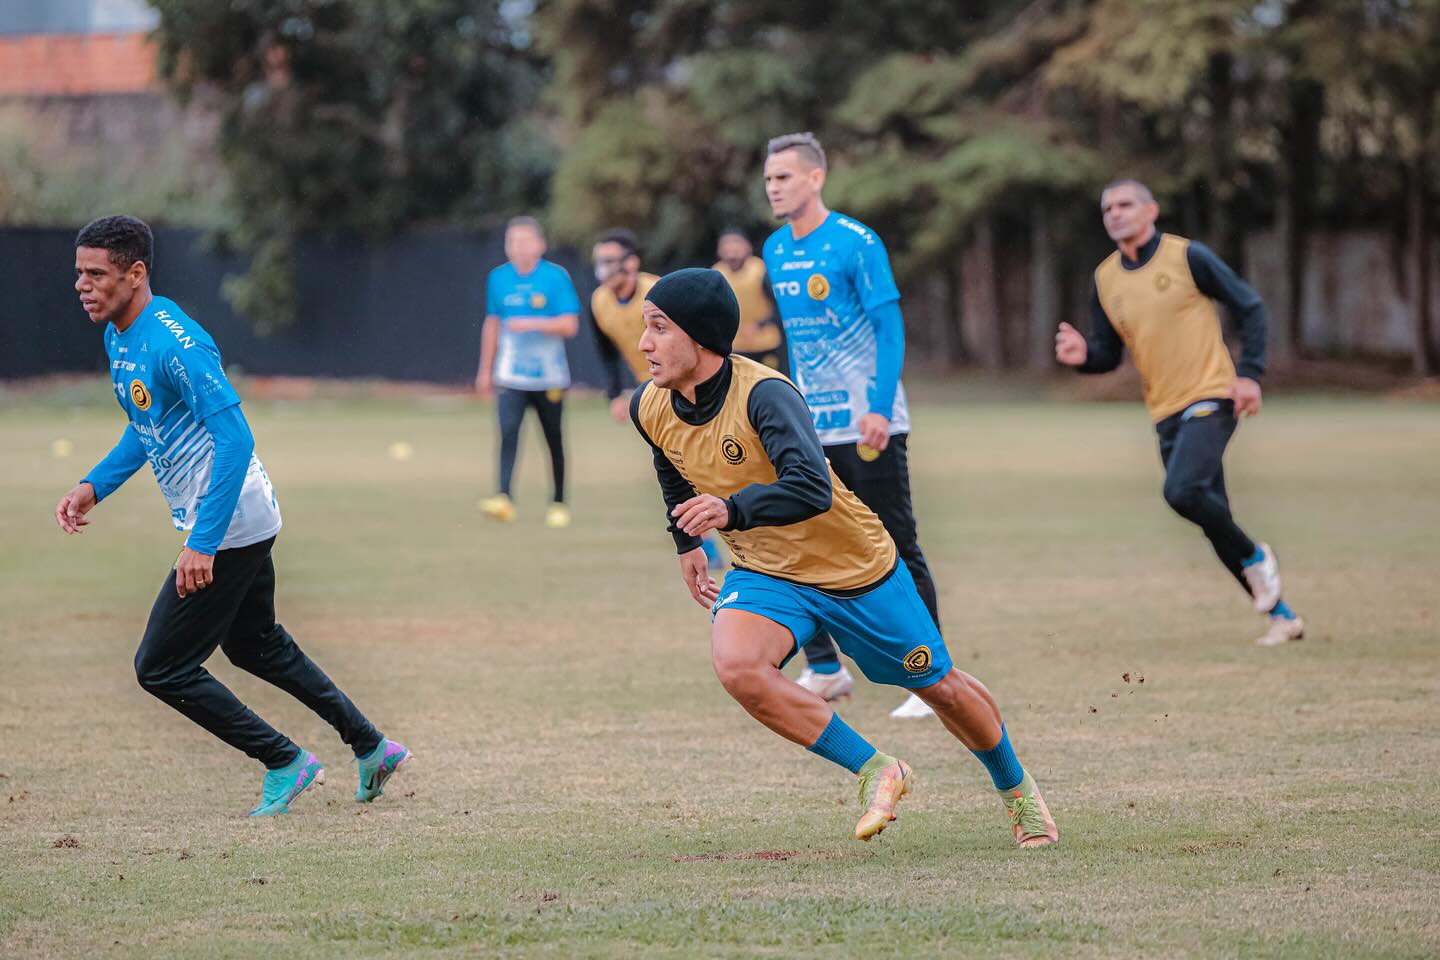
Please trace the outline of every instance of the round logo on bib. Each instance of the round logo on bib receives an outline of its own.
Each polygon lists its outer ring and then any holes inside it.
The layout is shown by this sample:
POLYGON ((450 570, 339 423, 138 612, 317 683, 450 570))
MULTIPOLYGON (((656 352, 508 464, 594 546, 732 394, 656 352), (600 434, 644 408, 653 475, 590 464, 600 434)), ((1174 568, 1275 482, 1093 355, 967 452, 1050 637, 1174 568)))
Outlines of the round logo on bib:
POLYGON ((530 306, 534 309, 540 309, 546 306, 547 300, 543 293, 536 292, 531 294, 530 299, 530 306))
POLYGON ((143 382, 138 379, 133 379, 129 386, 129 394, 132 401, 136 407, 142 411, 148 410, 152 402, 151 396, 143 382))
POLYGON ((904 657, 902 661, 905 671, 916 674, 922 674, 928 671, 932 664, 932 654, 930 648, 924 644, 915 648, 904 657))
POLYGON ((821 274, 817 273, 812 275, 808 278, 806 288, 809 295, 816 300, 822 300, 827 297, 830 291, 830 285, 827 278, 821 274))
POLYGON ((738 465, 744 462, 746 458, 746 453, 742 444, 733 436, 727 434, 722 438, 721 453, 726 462, 732 465, 738 465))

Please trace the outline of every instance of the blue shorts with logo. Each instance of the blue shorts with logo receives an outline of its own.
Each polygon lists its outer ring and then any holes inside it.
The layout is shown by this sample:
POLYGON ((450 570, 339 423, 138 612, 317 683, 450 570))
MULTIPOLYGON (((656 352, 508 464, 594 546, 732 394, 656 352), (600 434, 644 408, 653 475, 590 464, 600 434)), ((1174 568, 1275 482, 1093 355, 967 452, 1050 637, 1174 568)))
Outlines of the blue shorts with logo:
POLYGON ((719 597, 712 609, 712 617, 723 609, 742 610, 769 619, 789 629, 795 644, 784 663, 821 630, 828 631, 843 652, 852 659, 872 682, 919 689, 940 681, 953 666, 947 649, 904 564, 898 562, 895 570, 885 580, 861 596, 846 598, 752 571, 733 569, 726 575, 719 597))

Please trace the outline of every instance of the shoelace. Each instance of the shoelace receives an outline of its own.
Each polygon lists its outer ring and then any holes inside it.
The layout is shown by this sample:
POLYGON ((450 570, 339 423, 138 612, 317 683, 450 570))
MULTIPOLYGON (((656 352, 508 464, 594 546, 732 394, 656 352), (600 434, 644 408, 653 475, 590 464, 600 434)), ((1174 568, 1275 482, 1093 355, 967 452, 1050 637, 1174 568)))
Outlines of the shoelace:
POLYGON ((1006 806, 1013 824, 1020 826, 1025 836, 1035 836, 1046 833, 1043 818, 1040 814, 1038 805, 1032 796, 1022 796, 1015 798, 1007 799, 1006 806))
POLYGON ((871 805, 867 798, 867 793, 873 784, 878 791, 879 784, 875 782, 884 772, 890 769, 890 767, 884 767, 867 776, 860 778, 859 785, 859 799, 862 806, 868 807, 871 805))

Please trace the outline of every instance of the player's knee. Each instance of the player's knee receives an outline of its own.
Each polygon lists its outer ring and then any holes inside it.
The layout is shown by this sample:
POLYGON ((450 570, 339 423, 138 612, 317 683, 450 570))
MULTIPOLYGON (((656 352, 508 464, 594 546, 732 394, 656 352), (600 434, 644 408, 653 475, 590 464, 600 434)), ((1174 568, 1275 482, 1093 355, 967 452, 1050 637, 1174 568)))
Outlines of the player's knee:
POLYGON ((143 646, 141 651, 137 653, 134 663, 136 678, 140 687, 153 696, 162 697, 175 685, 173 676, 154 657, 146 657, 143 646))
POLYGON ((1188 518, 1198 513, 1201 508, 1204 492, 1201 486, 1191 483, 1166 483, 1163 489, 1163 494, 1165 501, 1177 514, 1188 518))
POLYGON ((723 648, 714 648, 712 652, 712 666, 723 687, 734 696, 739 697, 756 685, 765 671, 773 668, 750 652, 739 649, 723 648))

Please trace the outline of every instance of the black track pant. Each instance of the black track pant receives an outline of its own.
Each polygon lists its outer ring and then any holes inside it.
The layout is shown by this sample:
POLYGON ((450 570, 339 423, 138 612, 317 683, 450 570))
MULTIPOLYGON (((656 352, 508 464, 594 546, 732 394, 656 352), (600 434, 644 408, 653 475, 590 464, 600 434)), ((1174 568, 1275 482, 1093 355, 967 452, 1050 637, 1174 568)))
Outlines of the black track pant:
POLYGON ((1176 513, 1201 527, 1222 563, 1248 593, 1249 589, 1242 572, 1242 563, 1256 551, 1256 545, 1235 522, 1232 516, 1225 486, 1222 460, 1226 447, 1237 426, 1231 400, 1202 402, 1156 423, 1161 458, 1165 468, 1164 499, 1176 513))
POLYGON ((259 717, 202 666, 218 646, 236 666, 284 690, 333 726, 358 757, 378 747, 382 737, 342 691, 304 654, 274 617, 275 572, 271 554, 274 537, 249 546, 217 552, 212 585, 181 600, 176 591, 174 570, 170 571, 161 587, 134 662, 139 685, 217 737, 273 769, 293 762, 298 746, 259 717))
POLYGON ((563 391, 538 391, 503 388, 498 392, 497 401, 501 435, 499 491, 510 496, 513 475, 517 459, 520 433, 527 408, 532 407, 536 410, 549 451, 552 470, 552 500, 557 503, 564 502, 565 486, 565 459, 562 431, 563 391))
MULTIPOLYGON (((908 465, 908 434, 892 435, 886 448, 877 459, 868 462, 859 457, 855 443, 823 447, 825 454, 837 476, 863 503, 876 513, 897 546, 899 555, 911 574, 921 598, 938 628, 939 620, 936 590, 932 576, 918 542, 918 533, 912 505, 908 465)), ((807 662, 812 664, 838 661, 838 651, 830 636, 822 631, 803 648, 807 662)))

